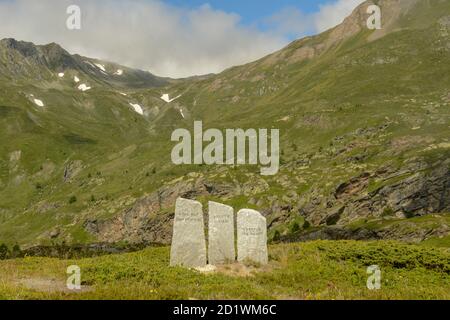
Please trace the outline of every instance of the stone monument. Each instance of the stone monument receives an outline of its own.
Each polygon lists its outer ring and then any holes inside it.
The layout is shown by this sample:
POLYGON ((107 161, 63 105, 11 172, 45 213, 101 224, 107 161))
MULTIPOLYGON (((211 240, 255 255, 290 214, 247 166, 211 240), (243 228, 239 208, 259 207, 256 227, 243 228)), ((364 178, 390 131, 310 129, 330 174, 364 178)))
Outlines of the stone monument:
MULTIPOLYGON (((204 268, 207 264, 206 245, 202 204, 196 201, 178 198, 176 204, 170 260, 170 266, 183 266, 189 268, 204 268)), ((235 246, 234 213, 233 208, 216 202, 209 202, 209 236, 208 249, 209 265, 216 265, 232 263, 236 260, 235 246)), ((267 220, 257 211, 249 209, 241 209, 237 215, 237 262, 253 262, 263 265, 268 263, 267 234, 267 220)))
POLYGON ((238 212, 237 217, 237 236, 238 258, 238 262, 244 262, 249 261, 261 264, 268 264, 267 235, 267 225, 266 218, 261 215, 258 211, 247 209, 243 209, 238 212))
POLYGON ((206 246, 203 215, 202 204, 198 202, 181 198, 177 198, 176 204, 171 251, 170 260, 170 266, 182 266, 190 268, 205 267, 207 262, 206 253, 206 246))
POLYGON ((236 257, 235 248, 234 215, 234 211, 232 207, 214 202, 209 202, 209 224, 208 231, 209 229, 208 244, 208 263, 212 265, 218 265, 235 262, 236 257))

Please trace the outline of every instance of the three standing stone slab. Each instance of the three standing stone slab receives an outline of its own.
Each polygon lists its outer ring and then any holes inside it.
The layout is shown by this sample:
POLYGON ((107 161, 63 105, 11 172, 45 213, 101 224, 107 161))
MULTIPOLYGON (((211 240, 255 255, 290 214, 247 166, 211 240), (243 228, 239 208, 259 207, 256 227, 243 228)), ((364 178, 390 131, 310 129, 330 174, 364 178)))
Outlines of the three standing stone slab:
MULTIPOLYGON (((207 264, 205 235, 202 206, 200 202, 179 198, 176 203, 174 226, 170 262, 170 266, 182 266, 192 268, 203 267, 207 264)), ((209 202, 209 235, 208 252, 209 264, 216 265, 231 263, 236 260, 235 243, 234 212, 233 208, 219 203, 209 202)), ((238 262, 245 262, 249 261, 264 264, 268 264, 267 239, 267 228, 266 219, 257 211, 243 208, 237 215, 237 244, 238 262)))

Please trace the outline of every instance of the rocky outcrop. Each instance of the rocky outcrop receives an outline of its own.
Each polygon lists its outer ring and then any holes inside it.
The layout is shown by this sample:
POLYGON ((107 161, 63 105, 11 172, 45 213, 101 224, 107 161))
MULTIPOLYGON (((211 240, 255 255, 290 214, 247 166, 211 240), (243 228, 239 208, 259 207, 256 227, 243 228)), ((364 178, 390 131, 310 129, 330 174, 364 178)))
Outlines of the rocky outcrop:
POLYGON ((450 225, 446 216, 434 215, 429 219, 422 221, 380 220, 372 222, 365 226, 357 228, 342 227, 338 226, 324 227, 308 231, 299 232, 292 235, 281 236, 279 240, 286 242, 311 241, 318 240, 394 240, 410 243, 419 243, 427 240, 431 238, 442 238, 450 235, 450 225))
POLYGON ((327 197, 313 193, 303 196, 303 203, 300 208, 300 214, 314 225, 345 225, 353 221, 364 218, 379 218, 385 216, 404 218, 442 212, 450 212, 450 160, 433 168, 429 168, 424 164, 416 163, 407 168, 397 171, 388 168, 372 173, 365 173, 348 181, 343 183, 336 188, 335 192, 327 197))
MULTIPOLYGON (((322 228, 302 235, 295 240, 332 239, 402 239, 406 241, 414 241, 436 235, 436 229, 416 233, 412 227, 410 233, 399 227, 375 231, 363 229, 347 229, 350 223, 364 219, 402 219, 434 213, 450 211, 450 180, 449 161, 429 169, 425 164, 416 163, 399 171, 387 167, 372 173, 365 173, 337 186, 329 196, 321 195, 319 187, 301 196, 294 192, 288 192, 281 198, 269 196, 263 201, 252 198, 251 201, 261 206, 263 215, 268 217, 269 229, 288 222, 293 216, 303 216, 309 224, 322 228)), ((85 229, 101 242, 112 243, 125 240, 131 243, 156 243, 167 244, 171 242, 172 224, 174 213, 174 205, 178 197, 189 199, 199 199, 199 197, 218 197, 225 199, 241 196, 250 196, 267 191, 267 183, 259 181, 230 184, 213 182, 200 175, 193 175, 190 179, 174 181, 166 186, 140 199, 130 208, 113 218, 105 220, 87 220, 84 224, 85 229)), ((444 228, 440 234, 450 231, 444 228)))
POLYGON ((100 241, 110 243, 121 241, 127 241, 131 243, 158 243, 165 244, 170 243, 171 239, 174 214, 174 206, 177 198, 180 197, 187 199, 196 199, 201 196, 212 196, 229 197, 233 195, 236 188, 229 185, 215 183, 205 180, 202 176, 185 181, 176 181, 142 198, 135 203, 132 208, 127 209, 120 215, 109 220, 87 220, 84 225, 85 229, 90 233, 96 236, 100 241))
POLYGON ((63 181, 66 182, 70 182, 72 178, 82 171, 83 167, 83 162, 80 160, 76 160, 74 161, 70 161, 64 168, 63 181))

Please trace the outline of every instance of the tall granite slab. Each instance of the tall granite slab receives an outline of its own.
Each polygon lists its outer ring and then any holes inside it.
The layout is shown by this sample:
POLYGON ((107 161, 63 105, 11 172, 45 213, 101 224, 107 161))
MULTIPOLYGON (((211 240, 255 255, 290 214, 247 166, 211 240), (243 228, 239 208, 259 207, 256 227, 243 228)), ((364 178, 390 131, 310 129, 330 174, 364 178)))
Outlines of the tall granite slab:
POLYGON ((234 262, 236 258, 235 249, 234 214, 233 208, 216 202, 209 202, 209 223, 208 228, 209 232, 208 239, 208 263, 212 265, 219 265, 234 262))
POLYGON ((198 202, 181 198, 177 198, 176 204, 170 260, 170 266, 182 266, 192 268, 202 267, 206 266, 207 261, 206 252, 206 245, 202 204, 198 202))
POLYGON ((266 218, 264 217, 257 211, 249 209, 243 209, 238 212, 237 217, 237 237, 238 259, 239 262, 244 262, 249 261, 261 264, 268 264, 267 234, 267 225, 266 218))

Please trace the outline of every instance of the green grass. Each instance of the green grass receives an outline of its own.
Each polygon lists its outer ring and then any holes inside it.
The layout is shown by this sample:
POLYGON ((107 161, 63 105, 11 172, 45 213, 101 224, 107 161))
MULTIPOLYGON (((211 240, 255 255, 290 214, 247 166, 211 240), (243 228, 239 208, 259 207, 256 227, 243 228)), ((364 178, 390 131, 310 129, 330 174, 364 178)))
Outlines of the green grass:
POLYGON ((448 236, 436 237, 432 237, 422 243, 422 245, 426 246, 430 246, 439 247, 437 246, 443 247, 450 248, 450 235, 446 235, 448 236))
POLYGON ((0 262, 0 274, 4 275, 0 280, 0 299, 450 299, 450 249, 408 245, 392 242, 317 241, 308 243, 275 245, 270 247, 270 264, 266 267, 255 268, 234 265, 220 268, 220 271, 213 274, 204 274, 188 269, 169 267, 169 247, 149 248, 139 252, 77 260, 64 260, 45 258, 27 258, 0 262), (76 264, 81 268, 83 284, 87 290, 80 293, 71 293, 64 290, 66 267, 76 264), (371 291, 366 288, 367 275, 366 271, 369 265, 378 265, 382 272, 381 290, 371 291), (53 287, 44 291, 38 287, 32 289, 23 283, 32 283, 33 280, 42 283, 53 281, 53 287))

